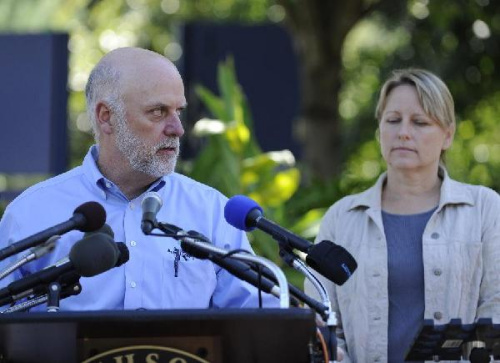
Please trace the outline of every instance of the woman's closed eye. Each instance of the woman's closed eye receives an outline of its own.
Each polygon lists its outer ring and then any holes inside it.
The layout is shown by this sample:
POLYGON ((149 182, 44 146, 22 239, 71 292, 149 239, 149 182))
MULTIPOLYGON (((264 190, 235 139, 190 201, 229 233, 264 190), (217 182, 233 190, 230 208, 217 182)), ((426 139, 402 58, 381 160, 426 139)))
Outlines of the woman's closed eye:
POLYGON ((430 124, 429 122, 423 119, 414 119, 413 122, 415 125, 420 126, 426 126, 430 124))

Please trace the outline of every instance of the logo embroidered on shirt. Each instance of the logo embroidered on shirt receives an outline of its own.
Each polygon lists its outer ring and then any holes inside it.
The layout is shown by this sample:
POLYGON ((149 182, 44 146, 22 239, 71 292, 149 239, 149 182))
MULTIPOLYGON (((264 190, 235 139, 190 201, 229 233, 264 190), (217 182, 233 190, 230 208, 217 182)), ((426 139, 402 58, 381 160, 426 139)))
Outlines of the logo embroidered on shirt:
POLYGON ((179 262, 182 257, 185 261, 186 261, 194 259, 195 258, 181 249, 177 247, 172 248, 174 249, 167 249, 167 252, 171 253, 175 255, 174 260, 174 276, 178 278, 179 262))

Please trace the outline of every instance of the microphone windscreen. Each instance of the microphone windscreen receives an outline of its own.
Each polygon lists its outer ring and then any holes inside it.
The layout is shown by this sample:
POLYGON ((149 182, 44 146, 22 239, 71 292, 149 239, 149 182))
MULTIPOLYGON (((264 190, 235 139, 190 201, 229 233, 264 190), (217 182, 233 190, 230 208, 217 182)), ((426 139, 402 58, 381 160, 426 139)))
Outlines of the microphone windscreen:
POLYGON ((111 227, 106 223, 102 226, 102 227, 94 231, 88 232, 85 233, 84 237, 90 236, 91 234, 102 233, 110 237, 112 238, 110 239, 114 239, 114 233, 111 227))
POLYGON ((76 208, 73 214, 75 215, 78 214, 82 215, 84 218, 84 222, 80 225, 78 229, 83 232, 89 232, 94 231, 102 227, 106 220, 106 213, 102 205, 94 201, 84 203, 76 208))
POLYGON ((141 207, 144 213, 145 212, 150 212, 156 214, 161 208, 163 204, 163 202, 161 196, 156 192, 148 192, 144 197, 141 203, 141 207))
POLYGON ((71 249, 69 254, 69 258, 78 274, 85 277, 91 277, 97 275, 115 267, 119 257, 118 254, 118 249, 110 237, 101 233, 93 234, 77 242, 71 249))
POLYGON ((325 277, 332 281, 337 285, 341 285, 347 281, 357 267, 357 263, 353 256, 343 247, 336 244, 330 241, 325 240, 312 246, 308 251, 306 259, 307 264, 314 269, 319 272, 325 277))
POLYGON ((120 242, 116 242, 116 246, 117 246, 119 252, 119 256, 117 261, 115 267, 118 267, 122 265, 127 262, 128 262, 130 255, 129 250, 125 244, 126 243, 120 242))
POLYGON ((263 211, 259 204, 253 200, 245 196, 241 195, 236 195, 229 199, 225 206, 224 211, 224 216, 227 222, 234 227, 241 230, 248 231, 255 229, 255 226, 248 224, 247 217, 250 212, 257 210, 261 213, 259 214, 262 215, 263 211))

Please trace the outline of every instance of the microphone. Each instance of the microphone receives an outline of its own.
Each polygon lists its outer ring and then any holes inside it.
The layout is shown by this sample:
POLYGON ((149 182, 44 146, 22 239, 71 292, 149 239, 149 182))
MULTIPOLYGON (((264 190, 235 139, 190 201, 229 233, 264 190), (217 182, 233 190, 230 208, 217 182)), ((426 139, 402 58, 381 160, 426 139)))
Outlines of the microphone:
POLYGON ((87 237, 96 234, 105 234, 104 238, 112 245, 115 250, 117 257, 116 263, 114 267, 118 267, 122 265, 128 261, 130 256, 129 250, 124 242, 114 242, 114 233, 111 227, 106 223, 102 227, 97 230, 93 232, 88 232, 83 236, 87 237))
POLYGON ((113 240, 114 236, 114 233, 111 227, 106 223, 104 223, 100 228, 90 232, 85 233, 85 236, 92 235, 90 234, 102 233, 106 235, 111 237, 113 240))
MULTIPOLYGON (((264 276, 259 277, 257 273, 248 264, 233 259, 229 257, 223 257, 216 254, 206 247, 207 242, 194 242, 195 236, 193 239, 181 238, 181 248, 192 256, 199 259, 207 259, 223 268, 236 277, 247 282, 256 287, 261 289, 265 292, 274 294, 275 296, 279 296, 279 290, 275 283, 264 276)), ((187 233, 190 234, 191 230, 187 233)))
MULTIPOLYGON (((276 278, 267 267, 261 267, 260 271, 254 266, 233 259, 229 256, 225 257, 216 254, 204 247, 208 242, 201 240, 197 243, 187 243, 185 239, 181 239, 181 248, 195 258, 202 259, 208 259, 226 270, 233 275, 270 294, 279 297, 279 289, 276 285, 278 282, 276 278)), ((288 284, 291 296, 290 303, 294 306, 299 306, 298 300, 303 302, 323 316, 328 308, 317 301, 309 297, 294 285, 288 284)), ((198 232, 188 231, 187 234, 197 239, 198 232)))
POLYGON ((0 250, 0 261, 15 254, 42 243, 54 235, 60 235, 75 229, 84 232, 94 231, 102 227, 106 219, 106 213, 101 204, 91 201, 81 205, 74 210, 73 215, 70 219, 66 221, 44 230, 22 240, 12 244, 0 250))
POLYGON ((30 295, 41 286, 47 285, 69 272, 76 272, 79 276, 91 277, 104 272, 116 266, 119 257, 117 251, 119 250, 109 243, 104 234, 93 234, 77 242, 71 249, 67 260, 58 262, 54 265, 11 283, 0 291, 0 305, 2 305, 16 301, 20 298, 30 295))
POLYGON ((156 216, 161 207, 163 203, 161 198, 159 194, 155 192, 148 192, 142 201, 141 206, 143 212, 142 217, 141 225, 141 229, 145 235, 149 235, 154 228, 156 227, 157 223, 156 216))
POLYGON ((55 249, 55 244, 60 238, 60 236, 56 235, 49 238, 46 242, 39 246, 33 247, 30 252, 30 253, 24 256, 20 259, 16 261, 1 272, 0 273, 0 280, 2 279, 20 267, 27 263, 37 259, 51 252, 55 249))
POLYGON ((200 259, 208 259, 226 270, 233 275, 267 292, 279 297, 281 307, 288 307, 290 300, 297 305, 297 301, 289 296, 289 285, 283 272, 272 262, 249 253, 232 253, 214 246, 210 242, 208 238, 197 232, 193 231, 189 231, 184 233, 178 238, 181 242, 181 248, 193 256, 200 259), (238 260, 254 263, 265 268, 277 278, 278 287, 270 280, 264 276, 261 276, 249 265, 238 260))
MULTIPOLYGON (((118 267, 122 265, 128 261, 130 256, 129 250, 124 242, 116 242, 113 240, 114 236, 114 232, 108 224, 104 224, 101 228, 93 232, 88 232, 84 234, 84 239, 89 237, 98 235, 100 239, 102 239, 103 243, 108 243, 114 251, 115 255, 114 259, 116 260, 114 267, 118 267)), ((69 261, 69 256, 68 256, 56 262, 56 266, 69 261)))
POLYGON ((129 261, 130 256, 129 250, 124 242, 117 242, 113 244, 115 244, 118 250, 118 257, 114 267, 118 267, 129 261))
POLYGON ((298 236, 269 220, 263 217, 263 210, 254 200, 242 195, 238 195, 229 199, 224 209, 224 217, 229 224, 238 229, 246 231, 251 231, 257 228, 269 234, 283 246, 299 250, 307 254, 306 261, 309 266, 336 284, 341 285, 350 277, 357 267, 357 264, 354 258, 345 248, 330 241, 324 241, 314 244, 298 236))

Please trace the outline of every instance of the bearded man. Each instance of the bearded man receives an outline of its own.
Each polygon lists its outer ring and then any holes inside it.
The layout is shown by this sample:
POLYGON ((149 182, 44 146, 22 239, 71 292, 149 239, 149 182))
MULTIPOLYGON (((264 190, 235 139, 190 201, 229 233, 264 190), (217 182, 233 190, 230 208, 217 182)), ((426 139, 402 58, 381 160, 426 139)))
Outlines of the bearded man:
MULTIPOLYGON (((179 140, 185 132, 179 115, 186 106, 183 82, 175 65, 159 54, 141 48, 121 48, 106 54, 91 72, 86 89, 87 110, 96 140, 80 166, 29 188, 9 205, 0 223, 0 248, 4 247, 42 230, 67 220, 76 207, 87 201, 96 201, 105 207, 107 218, 106 223, 113 229, 115 241, 124 241, 129 250, 130 257, 127 263, 94 277, 81 278, 82 293, 60 301, 61 310, 96 310, 249 307, 258 307, 257 290, 206 260, 198 260, 182 250, 178 241, 171 238, 147 236, 141 231, 141 203, 146 193, 153 191, 159 194, 164 203, 157 216, 157 220, 179 226, 185 230, 194 230, 208 237, 216 246, 226 249, 251 249, 245 234, 226 223, 222 214, 227 198, 214 189, 174 172, 179 152, 179 140)), ((67 256, 74 244, 82 238, 82 232, 73 231, 63 235, 52 253, 19 269, 1 282, 2 286, 48 266, 67 256)), ((278 307, 278 299, 265 295, 264 306, 278 307)), ((14 260, 2 260, 1 268, 14 260)))

